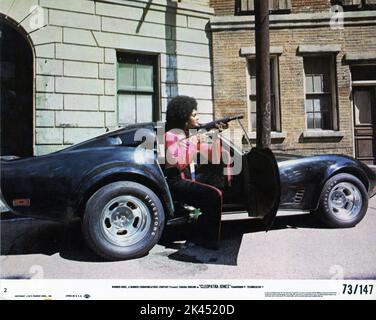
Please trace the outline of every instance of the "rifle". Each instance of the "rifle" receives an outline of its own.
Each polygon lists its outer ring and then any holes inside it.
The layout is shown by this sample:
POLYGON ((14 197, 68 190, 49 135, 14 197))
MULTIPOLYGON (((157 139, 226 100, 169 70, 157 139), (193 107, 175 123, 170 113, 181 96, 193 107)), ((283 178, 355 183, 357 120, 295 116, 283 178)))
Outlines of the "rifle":
POLYGON ((242 115, 236 115, 238 116, 227 117, 218 119, 204 124, 200 124, 198 128, 197 128, 198 130, 203 129, 209 130, 217 128, 217 125, 221 123, 223 123, 225 124, 233 120, 242 119, 245 117, 242 115))
POLYGON ((243 119, 245 117, 242 115, 236 115, 238 116, 227 117, 218 119, 204 124, 200 124, 199 127, 193 129, 197 131, 187 137, 181 139, 178 141, 182 141, 190 138, 191 137, 204 133, 200 130, 204 129, 208 131, 212 129, 218 128, 217 127, 217 125, 221 123, 227 123, 233 120, 243 119))

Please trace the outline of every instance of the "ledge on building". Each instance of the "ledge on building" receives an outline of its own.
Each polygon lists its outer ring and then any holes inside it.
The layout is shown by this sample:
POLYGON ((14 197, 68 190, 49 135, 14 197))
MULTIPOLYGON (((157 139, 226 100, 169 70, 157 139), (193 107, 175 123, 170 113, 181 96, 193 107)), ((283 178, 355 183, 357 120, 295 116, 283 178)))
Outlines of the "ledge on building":
POLYGON ((352 81, 352 86, 354 87, 375 86, 376 86, 376 80, 358 80, 356 81, 352 81))
MULTIPOLYGON (((271 131, 271 137, 272 143, 281 143, 287 136, 288 135, 284 132, 277 132, 273 131, 272 133, 271 131)), ((253 141, 256 140, 256 132, 249 132, 248 135, 249 139, 253 141)), ((243 141, 247 142, 246 141, 246 138, 243 134, 243 141)))
MULTIPOLYGON (((256 55, 256 48, 253 46, 249 46, 251 47, 241 47, 240 52, 240 56, 251 56, 256 55)), ((275 55, 281 55, 283 52, 283 46, 270 46, 270 54, 275 55)))
POLYGON ((299 45, 298 49, 298 53, 301 54, 307 54, 326 53, 337 53, 341 51, 341 45, 339 44, 329 44, 327 45, 299 45))
MULTIPOLYGON (((298 13, 270 15, 269 19, 270 21, 270 29, 295 28, 328 27, 332 27, 333 17, 333 12, 327 11, 329 12, 307 13, 298 13)), ((254 15, 240 16, 215 16, 211 18, 210 26, 212 31, 229 30, 246 30, 255 28, 255 19, 254 15)), ((376 21, 376 11, 367 10, 366 11, 344 12, 343 15, 343 26, 358 25, 375 25, 376 21)))
POLYGON ((336 142, 340 141, 345 135, 344 133, 340 131, 330 130, 305 130, 307 131, 303 131, 300 137, 299 142, 311 141, 312 142, 321 142, 325 141, 336 142))
MULTIPOLYGON (((127 6, 132 6, 144 8, 149 8, 149 6, 156 10, 160 10, 164 11, 166 6, 174 9, 191 11, 205 14, 214 15, 214 8, 197 3, 184 3, 176 1, 155 0, 153 1, 147 0, 143 0, 133 1, 132 3, 122 0, 101 0, 101 2, 112 4, 117 4, 127 6)), ((97 0, 89 0, 92 1, 99 1, 97 0)))
POLYGON ((358 63, 356 64, 362 63, 375 62, 376 60, 376 53, 374 52, 349 52, 345 54, 344 60, 348 63, 358 63))
POLYGON ((302 133, 304 138, 309 138, 326 137, 324 138, 338 137, 342 138, 344 137, 344 133, 340 131, 330 130, 307 130, 302 133))

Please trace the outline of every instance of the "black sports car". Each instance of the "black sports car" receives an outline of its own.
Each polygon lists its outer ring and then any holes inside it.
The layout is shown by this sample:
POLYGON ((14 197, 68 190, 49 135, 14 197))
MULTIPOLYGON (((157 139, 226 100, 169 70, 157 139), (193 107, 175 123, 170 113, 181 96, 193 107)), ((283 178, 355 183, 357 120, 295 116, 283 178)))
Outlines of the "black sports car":
MULTIPOLYGON (((51 154, 29 158, 1 157, 1 199, 15 214, 38 218, 65 221, 78 217, 82 219, 83 232, 88 244, 97 254, 110 260, 128 259, 143 256, 158 242, 166 226, 193 220, 195 209, 173 201, 164 175, 163 160, 159 151, 163 149, 163 143, 158 137, 159 123, 133 125, 102 135, 51 154)), ((221 137, 222 146, 227 147, 229 158, 218 164, 200 165, 197 171, 211 183, 215 184, 223 190, 224 201, 223 214, 247 210, 250 216, 263 219, 265 226, 269 228, 279 208, 310 210, 331 227, 352 227, 362 220, 368 208, 368 199, 376 193, 376 175, 364 164, 348 156, 336 155, 324 155, 305 157, 273 153, 269 150, 253 148, 249 151, 239 151, 227 138, 221 137), (241 162, 241 171, 233 165, 241 162), (231 180, 225 173, 232 170, 231 180)))

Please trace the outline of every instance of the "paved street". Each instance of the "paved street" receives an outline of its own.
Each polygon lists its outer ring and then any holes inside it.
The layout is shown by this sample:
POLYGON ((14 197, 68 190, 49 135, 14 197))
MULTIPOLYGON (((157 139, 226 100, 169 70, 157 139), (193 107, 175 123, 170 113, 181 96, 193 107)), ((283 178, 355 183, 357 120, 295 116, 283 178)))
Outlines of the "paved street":
MULTIPOLYGON (((280 212, 272 230, 267 233, 260 231, 260 227, 256 220, 223 221, 221 247, 219 251, 212 251, 179 241, 171 247, 159 244, 146 256, 135 260, 116 262, 105 262, 95 256, 83 243, 79 223, 64 225, 42 221, 24 220, 15 221, 10 219, 1 221, 1 277, 11 279, 45 278, 50 279, 68 278, 73 279, 159 279, 163 278, 176 279, 314 279, 348 278, 355 279, 376 279, 376 251, 374 247, 376 240, 376 196, 371 201, 366 217, 357 227, 349 229, 328 229, 317 223, 309 214, 300 212, 280 212)), ((179 229, 173 229, 171 234, 179 234, 179 229)))

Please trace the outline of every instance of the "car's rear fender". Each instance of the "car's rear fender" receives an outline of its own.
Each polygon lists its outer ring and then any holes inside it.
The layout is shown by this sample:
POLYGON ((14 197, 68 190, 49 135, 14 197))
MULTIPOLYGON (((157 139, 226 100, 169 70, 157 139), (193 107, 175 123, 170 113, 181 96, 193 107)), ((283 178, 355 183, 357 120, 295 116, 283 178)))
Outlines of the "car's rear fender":
POLYGON ((90 179, 85 179, 78 189, 76 202, 77 206, 76 216, 77 215, 81 217, 84 211, 88 199, 98 190, 105 185, 113 182, 122 181, 128 181, 137 182, 153 190, 160 199, 165 210, 166 218, 173 217, 173 205, 169 191, 163 176, 158 171, 157 164, 155 169, 149 170, 145 170, 145 168, 135 168, 134 166, 130 167, 123 167, 113 168, 103 171, 96 175, 90 177, 90 179))

